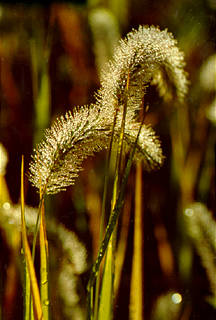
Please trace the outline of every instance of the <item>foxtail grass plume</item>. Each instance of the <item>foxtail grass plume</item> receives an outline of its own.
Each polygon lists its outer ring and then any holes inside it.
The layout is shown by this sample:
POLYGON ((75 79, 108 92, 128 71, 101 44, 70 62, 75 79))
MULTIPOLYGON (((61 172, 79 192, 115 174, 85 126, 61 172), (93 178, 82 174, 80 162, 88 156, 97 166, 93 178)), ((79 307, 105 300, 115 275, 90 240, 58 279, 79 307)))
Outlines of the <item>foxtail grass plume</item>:
MULTIPOLYGON (((161 144, 159 140, 156 136, 154 130, 150 127, 143 125, 140 132, 138 142, 136 146, 135 159, 143 162, 143 165, 146 171, 149 171, 160 168, 163 162, 164 158, 162 153, 161 144)), ((140 124, 135 122, 136 121, 132 121, 125 126, 124 140, 126 146, 126 150, 130 151, 135 143, 139 128, 140 124)))
POLYGON ((173 37, 173 35, 166 30, 161 31, 156 27, 140 26, 138 30, 132 30, 125 39, 120 41, 119 45, 116 49, 113 59, 107 65, 104 69, 101 79, 101 89, 97 96, 99 105, 106 109, 112 109, 117 105, 123 104, 128 77, 129 75, 128 102, 129 116, 131 116, 130 111, 134 112, 140 109, 146 86, 150 83, 158 84, 159 94, 165 97, 172 96, 182 101, 187 93, 188 86, 188 82, 184 68, 185 63, 183 53, 177 48, 177 42, 173 37))
POLYGON ((191 239, 194 246, 197 252, 201 259, 202 264, 204 267, 209 280, 211 290, 215 307, 216 289, 216 276, 215 278, 216 270, 216 262, 215 258, 216 254, 216 223, 212 215, 205 206, 204 204, 198 202, 194 202, 184 210, 185 216, 185 220, 188 234, 191 239))
POLYGON ((81 169, 81 163, 87 158, 108 145, 108 139, 110 132, 106 122, 99 120, 99 115, 100 111, 94 106, 90 106, 74 110, 73 115, 71 112, 67 112, 65 116, 57 119, 51 128, 46 130, 44 139, 37 147, 33 156, 33 160, 30 164, 30 173, 29 178, 33 185, 39 189, 40 187, 44 193, 56 193, 73 184, 81 169))
POLYGON ((83 304, 82 290, 83 290, 81 281, 79 276, 87 269, 87 265, 86 261, 87 255, 86 250, 82 244, 78 239, 74 233, 66 229, 62 225, 56 229, 57 233, 57 243, 60 243, 62 247, 61 259, 57 259, 58 274, 56 280, 57 287, 54 286, 60 299, 61 303, 61 311, 64 316, 64 319, 85 319, 85 309, 83 304))
MULTIPOLYGON (((142 104, 146 86, 152 82, 158 84, 159 91, 162 96, 173 96, 182 101, 187 91, 187 78, 183 69, 184 65, 183 55, 179 50, 173 37, 167 30, 161 31, 157 28, 153 27, 141 27, 136 31, 130 32, 125 40, 121 40, 116 50, 112 61, 108 63, 101 76, 101 88, 96 94, 96 103, 92 105, 75 109, 73 113, 67 112, 65 116, 57 119, 51 128, 46 130, 44 139, 36 148, 30 167, 29 178, 33 185, 45 193, 56 193, 73 184, 80 171, 83 160, 104 148, 108 147, 113 125, 115 113, 118 109, 114 131, 114 138, 118 139, 121 129, 122 116, 125 105, 127 110, 125 122, 125 131, 124 138, 126 149, 130 150, 136 139, 141 124, 136 120, 136 115, 142 104)), ((135 158, 142 159, 146 169, 150 170, 160 167, 163 162, 163 157, 160 142, 151 128, 143 124, 142 126, 136 149, 135 158)))

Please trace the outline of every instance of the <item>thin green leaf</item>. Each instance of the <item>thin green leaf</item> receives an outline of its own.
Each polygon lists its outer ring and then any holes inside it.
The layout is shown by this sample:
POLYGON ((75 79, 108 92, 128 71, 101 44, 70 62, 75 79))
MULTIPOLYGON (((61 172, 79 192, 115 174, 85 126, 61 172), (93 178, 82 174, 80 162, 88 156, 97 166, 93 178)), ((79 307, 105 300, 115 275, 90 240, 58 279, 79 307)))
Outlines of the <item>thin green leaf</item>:
POLYGON ((24 252, 25 259, 29 275, 31 287, 31 291, 33 299, 34 313, 37 320, 44 320, 43 316, 40 298, 40 295, 37 280, 33 262, 30 249, 28 242, 26 229, 24 207, 25 206, 24 199, 24 158, 22 155, 21 172, 21 205, 22 233, 22 240, 24 252))
POLYGON ((113 243, 112 238, 111 236, 107 250, 106 259, 103 276, 102 289, 101 287, 100 303, 98 316, 98 320, 111 320, 112 318, 112 313, 113 307, 112 309, 113 303, 113 279, 114 275, 113 271, 113 243))

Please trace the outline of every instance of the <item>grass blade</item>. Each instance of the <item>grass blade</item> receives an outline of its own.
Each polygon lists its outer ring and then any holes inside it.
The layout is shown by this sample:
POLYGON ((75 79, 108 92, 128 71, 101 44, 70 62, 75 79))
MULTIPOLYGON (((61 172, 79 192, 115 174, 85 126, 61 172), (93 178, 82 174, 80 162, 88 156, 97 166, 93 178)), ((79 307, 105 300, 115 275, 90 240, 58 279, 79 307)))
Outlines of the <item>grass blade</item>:
POLYGON ((46 235, 45 215, 44 206, 44 200, 42 200, 41 213, 40 234, 40 289, 42 305, 42 309, 44 318, 44 320, 48 320, 49 318, 49 301, 48 280, 48 243, 46 235))
POLYGON ((113 280, 114 276, 113 259, 113 238, 112 236, 109 242, 107 250, 106 259, 103 276, 103 280, 102 285, 100 303, 98 316, 98 320, 111 320, 112 318, 112 313, 113 307, 112 309, 113 303, 113 280))
POLYGON ((30 319, 31 305, 31 295, 30 278, 29 273, 26 261, 25 259, 24 264, 24 318, 25 320, 29 320, 30 319))
POLYGON ((114 298, 116 299, 118 294, 123 267, 126 252, 127 246, 128 237, 130 220, 131 210, 131 202, 132 198, 131 194, 132 193, 128 194, 125 200, 125 203, 122 216, 121 227, 117 249, 115 255, 115 269, 114 290, 114 298))
POLYGON ((33 298, 33 302, 35 318, 38 320, 44 320, 43 316, 40 298, 40 295, 37 280, 33 262, 32 259, 30 248, 28 243, 26 227, 25 221, 24 206, 25 206, 24 201, 24 158, 22 155, 21 172, 21 217, 22 225, 21 223, 22 236, 22 240, 24 252, 25 261, 26 263, 29 275, 30 282, 31 288, 31 293, 33 298))
POLYGON ((134 232, 134 242, 133 255, 132 270, 131 281, 130 300, 129 315, 129 319, 134 320, 138 320, 143 319, 143 252, 142 243, 143 237, 142 232, 143 234, 142 223, 142 168, 141 163, 137 163, 136 174, 135 200, 135 209, 134 232))

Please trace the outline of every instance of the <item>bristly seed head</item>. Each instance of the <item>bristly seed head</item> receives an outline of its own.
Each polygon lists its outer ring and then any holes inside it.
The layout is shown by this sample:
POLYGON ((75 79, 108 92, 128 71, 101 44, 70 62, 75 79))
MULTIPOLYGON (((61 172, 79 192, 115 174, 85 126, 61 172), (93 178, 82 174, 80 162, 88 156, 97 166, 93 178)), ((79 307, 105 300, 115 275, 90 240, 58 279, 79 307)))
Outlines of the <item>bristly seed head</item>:
POLYGON ((72 116, 72 112, 67 112, 65 116, 57 119, 51 128, 46 130, 44 139, 36 148, 33 156, 33 160, 30 164, 30 170, 29 179, 36 188, 42 188, 42 192, 47 193, 56 193, 63 190, 74 183, 75 178, 78 176, 83 160, 100 150, 107 147, 110 131, 107 127, 106 123, 99 121, 99 110, 95 107, 92 106, 88 107, 83 107, 74 111, 72 116))
POLYGON ((161 31, 156 27, 140 26, 138 30, 132 30, 125 39, 120 41, 119 46, 117 47, 113 58, 104 69, 101 80, 101 88, 97 96, 98 104, 106 110, 114 108, 115 104, 122 105, 128 77, 129 74, 128 103, 128 113, 133 116, 135 111, 139 110, 145 93, 145 89, 147 85, 152 83, 157 85, 160 95, 165 98, 172 97, 177 97, 178 100, 183 100, 188 90, 188 82, 184 66, 185 65, 183 53, 177 47, 177 42, 173 37, 173 35, 165 30, 161 31))

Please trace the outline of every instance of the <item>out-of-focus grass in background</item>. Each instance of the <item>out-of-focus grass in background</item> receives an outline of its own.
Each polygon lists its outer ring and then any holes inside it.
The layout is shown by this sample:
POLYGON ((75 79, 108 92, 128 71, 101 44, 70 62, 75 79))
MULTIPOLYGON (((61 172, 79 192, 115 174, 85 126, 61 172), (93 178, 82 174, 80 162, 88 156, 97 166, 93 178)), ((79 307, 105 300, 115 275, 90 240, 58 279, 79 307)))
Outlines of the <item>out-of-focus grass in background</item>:
MULTIPOLYGON (((214 319, 216 302, 216 265, 215 261, 216 251, 215 216, 216 210, 215 187, 216 63, 215 50, 216 2, 212 0, 129 1, 90 1, 80 4, 55 4, 45 7, 39 4, 10 6, 5 4, 0 6, 0 72, 1 80, 0 103, 0 141, 6 150, 0 151, 0 230, 1 242, 0 311, 2 319, 23 319, 22 268, 20 249, 20 222, 18 205, 20 192, 20 171, 21 155, 24 154, 26 171, 33 147, 40 140, 42 132, 56 117, 77 105, 83 105, 93 100, 93 91, 99 87, 99 74, 103 66, 110 57, 119 38, 140 24, 159 25, 161 29, 168 28, 174 35, 185 54, 186 68, 189 74, 190 84, 189 93, 184 106, 177 106, 174 100, 170 106, 161 100, 153 87, 149 88, 145 97, 146 104, 150 104, 150 110, 144 122, 151 123, 162 138, 162 146, 166 158, 163 168, 147 175, 139 166, 132 170, 125 199, 125 206, 119 221, 118 245, 115 258, 117 281, 114 285, 115 290, 114 307, 114 319, 140 319, 161 319, 214 319), (7 154, 8 159, 7 166, 2 163, 7 154)), ((84 319, 85 289, 89 275, 87 271, 95 257, 99 244, 99 231, 105 168, 105 155, 102 153, 84 162, 84 169, 74 186, 47 201, 46 218, 49 248, 50 272, 49 276, 50 290, 50 309, 51 319, 84 319)), ((40 198, 25 180, 25 201, 27 206, 37 206, 40 198)), ((33 239, 32 227, 36 220, 37 212, 31 211, 28 215, 29 241, 33 239)), ((36 267, 39 254, 36 249, 36 267)))

